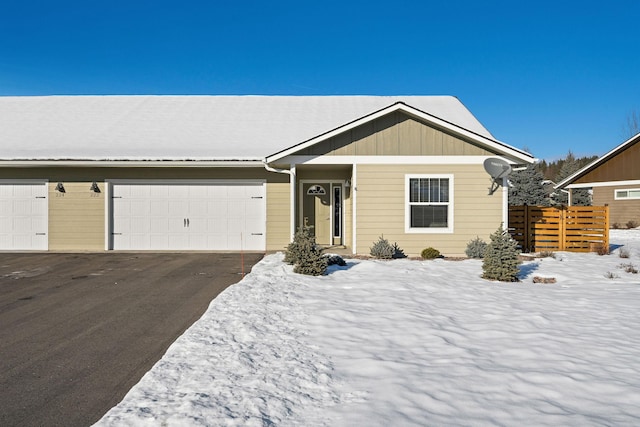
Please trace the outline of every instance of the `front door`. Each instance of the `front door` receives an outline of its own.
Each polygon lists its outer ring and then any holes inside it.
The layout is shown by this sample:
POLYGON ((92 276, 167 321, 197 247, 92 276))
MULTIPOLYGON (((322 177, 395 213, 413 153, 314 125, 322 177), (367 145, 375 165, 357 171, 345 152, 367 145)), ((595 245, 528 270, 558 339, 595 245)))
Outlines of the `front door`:
POLYGON ((317 244, 327 246, 342 244, 342 217, 341 213, 342 209, 342 188, 340 183, 320 182, 311 182, 302 184, 302 201, 303 199, 302 226, 310 228, 311 234, 315 236, 317 244))

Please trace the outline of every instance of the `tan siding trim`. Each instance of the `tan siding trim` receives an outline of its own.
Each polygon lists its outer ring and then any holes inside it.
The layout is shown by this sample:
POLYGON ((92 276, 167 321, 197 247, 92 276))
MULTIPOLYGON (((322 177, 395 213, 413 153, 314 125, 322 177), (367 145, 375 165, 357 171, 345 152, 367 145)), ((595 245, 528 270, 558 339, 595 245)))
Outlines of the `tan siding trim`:
POLYGON ((69 250, 74 251, 103 251, 105 246, 105 213, 104 182, 99 182, 102 193, 95 193, 90 190, 92 182, 87 181, 83 182, 64 182, 66 193, 61 193, 55 190, 57 182, 49 182, 49 249, 53 251, 69 250))
POLYGON ((269 251, 280 251, 285 249, 290 242, 290 183, 267 183, 267 224, 266 249, 269 251))

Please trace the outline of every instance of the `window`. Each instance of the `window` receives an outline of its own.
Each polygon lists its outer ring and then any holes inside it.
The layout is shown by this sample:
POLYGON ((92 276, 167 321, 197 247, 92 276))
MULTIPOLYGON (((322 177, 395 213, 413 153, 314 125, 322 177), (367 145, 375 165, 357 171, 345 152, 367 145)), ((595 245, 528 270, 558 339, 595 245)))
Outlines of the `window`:
POLYGON ((418 176, 406 176, 407 197, 406 216, 406 232, 413 232, 434 233, 453 232, 453 175, 420 175, 418 176))
POLYGON ((634 199, 640 199, 640 189, 627 189, 623 190, 615 190, 615 200, 634 199))

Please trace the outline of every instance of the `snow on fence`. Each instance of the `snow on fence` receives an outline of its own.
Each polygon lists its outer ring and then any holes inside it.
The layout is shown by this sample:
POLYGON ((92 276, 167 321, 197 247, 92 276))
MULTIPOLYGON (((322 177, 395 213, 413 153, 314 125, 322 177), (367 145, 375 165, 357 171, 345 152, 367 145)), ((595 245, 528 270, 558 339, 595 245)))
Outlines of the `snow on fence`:
POLYGON ((518 242, 522 250, 528 252, 553 251, 553 250, 579 252, 588 252, 597 251, 600 247, 608 248, 609 242, 609 206, 581 206, 547 207, 522 205, 524 206, 509 206, 509 231, 514 239, 518 242))

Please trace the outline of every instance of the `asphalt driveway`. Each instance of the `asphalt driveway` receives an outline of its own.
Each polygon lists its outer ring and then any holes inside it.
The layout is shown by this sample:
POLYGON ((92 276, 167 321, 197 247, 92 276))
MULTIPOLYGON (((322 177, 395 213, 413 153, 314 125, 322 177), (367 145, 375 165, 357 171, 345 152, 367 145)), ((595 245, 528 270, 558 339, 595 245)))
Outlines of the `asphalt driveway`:
MULTIPOLYGON (((109 253, 105 254, 0 254, 0 426, 90 426, 121 400, 128 391, 162 356, 171 343, 202 315, 212 299, 228 286, 241 280, 240 254, 184 253, 180 254, 109 253)), ((262 258, 261 254, 245 254, 245 271, 262 258)))

